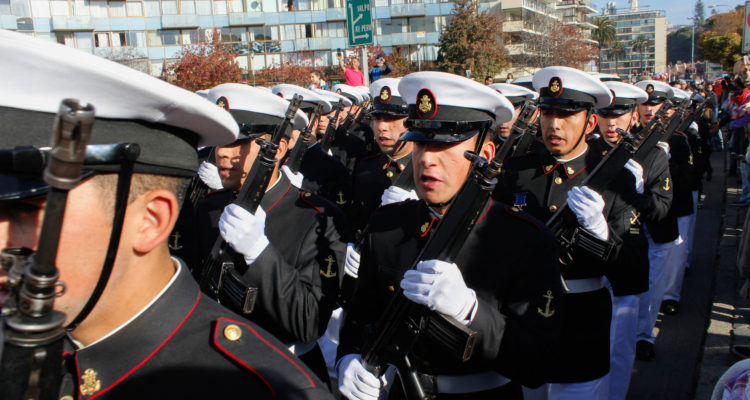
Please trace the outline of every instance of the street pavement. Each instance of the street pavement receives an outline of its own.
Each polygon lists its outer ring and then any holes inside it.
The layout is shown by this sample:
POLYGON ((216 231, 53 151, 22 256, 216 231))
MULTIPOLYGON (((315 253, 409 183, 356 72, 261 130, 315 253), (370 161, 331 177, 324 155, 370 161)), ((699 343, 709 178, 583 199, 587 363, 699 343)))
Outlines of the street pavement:
POLYGON ((733 344, 750 345, 750 301, 740 299, 738 293, 741 285, 736 266, 736 254, 747 207, 737 207, 730 204, 738 199, 741 187, 737 177, 725 175, 723 153, 714 153, 711 158, 714 171, 712 182, 704 182, 705 199, 702 207, 698 210, 691 268, 684 281, 679 314, 669 316, 660 314, 657 325, 659 332, 655 345, 656 359, 646 362, 636 360, 627 400, 669 400, 710 399, 716 380, 739 358, 729 353, 733 344))

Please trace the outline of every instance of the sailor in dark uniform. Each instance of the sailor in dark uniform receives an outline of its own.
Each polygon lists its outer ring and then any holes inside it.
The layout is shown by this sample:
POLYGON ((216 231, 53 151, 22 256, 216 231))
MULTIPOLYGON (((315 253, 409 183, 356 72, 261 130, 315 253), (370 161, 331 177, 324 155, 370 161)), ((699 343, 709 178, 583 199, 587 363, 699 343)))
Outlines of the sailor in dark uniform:
MULTIPOLYGON (((413 143, 401 140, 401 136, 407 130, 404 123, 408 114, 406 103, 398 91, 399 78, 382 78, 371 85, 373 101, 373 107, 370 113, 371 124, 380 153, 363 158, 357 164, 352 175, 353 185, 353 203, 350 214, 350 221, 353 229, 359 230, 365 227, 373 211, 383 203, 384 191, 389 188, 405 169, 410 167, 413 143)), ((389 192, 386 204, 405 200, 409 198, 416 198, 416 194, 413 190, 393 189, 389 192)))
MULTIPOLYGON (((423 389, 439 398, 516 399, 521 397, 520 384, 538 386, 544 382, 547 356, 555 345, 559 330, 561 286, 554 241, 549 231, 533 218, 490 199, 480 219, 453 263, 437 260, 421 261, 414 270, 407 271, 428 239, 435 233, 450 201, 465 181, 470 165, 463 152, 473 150, 490 160, 494 155, 493 127, 512 118, 513 107, 503 96, 483 85, 456 75, 437 72, 418 72, 402 78, 397 89, 409 105, 409 121, 423 127, 410 129, 402 138, 414 142, 413 171, 419 199, 384 206, 375 211, 363 243, 358 288, 342 326, 338 365, 339 389, 349 399, 376 399, 387 386, 362 366, 360 356, 364 344, 399 284, 407 298, 455 320, 478 332, 478 342, 471 358, 466 362, 455 359, 428 338, 420 336, 410 355, 421 381, 429 384, 423 389), (497 263, 499 253, 503 262, 497 263)), ((405 398, 399 384, 391 386, 390 398, 405 398)))
MULTIPOLYGON (((636 349, 636 357, 641 360, 651 360, 655 355, 653 345, 655 338, 653 331, 667 284, 667 265, 671 252, 679 237, 677 219, 674 214, 670 212, 674 198, 674 182, 670 172, 658 172, 663 169, 664 157, 670 158, 669 144, 661 141, 657 145, 664 150, 665 157, 657 156, 661 159, 651 164, 646 171, 647 175, 657 178, 661 183, 657 191, 667 195, 671 193, 672 199, 665 215, 660 207, 658 213, 651 216, 644 215, 646 211, 642 209, 642 217, 645 225, 648 242, 649 270, 649 290, 641 295, 639 303, 638 329, 636 349)), ((648 93, 649 97, 647 101, 637 106, 639 115, 639 125, 634 131, 642 130, 654 117, 666 100, 672 100, 675 91, 668 85, 662 82, 653 80, 644 80, 634 84, 648 93)))
MULTIPOLYGON (((521 110, 527 101, 535 101, 538 97, 538 93, 520 85, 505 83, 495 83, 488 86, 504 95, 513 104, 515 111, 514 116, 512 120, 498 125, 496 140, 498 148, 510 134, 513 126, 521 110)), ((513 147, 512 151, 508 153, 508 157, 515 155, 525 154, 533 148, 542 144, 530 128, 525 134, 517 139, 513 147)), ((532 123, 538 119, 538 113, 532 117, 532 123)))
MULTIPOLYGON (((581 233, 612 247, 615 254, 620 250, 622 228, 619 223, 626 217, 627 206, 618 193, 606 199, 582 183, 602 158, 599 152, 590 150, 584 136, 595 129, 597 118, 594 110, 608 106, 612 100, 611 92, 602 82, 582 71, 565 67, 547 67, 534 74, 533 84, 540 94, 539 102, 542 133, 545 147, 539 151, 508 159, 504 165, 502 179, 496 190, 496 198, 546 221, 566 202, 577 218, 581 233)), ((561 342, 555 352, 548 394, 550 399, 605 399, 607 395, 606 376, 610 366, 609 336, 612 305, 609 292, 604 286, 604 276, 617 256, 606 262, 598 255, 576 248, 572 262, 561 269, 569 291, 563 298, 565 315, 561 342)), ((623 174, 631 180, 623 186, 635 191, 633 175, 623 174)))
MULTIPOLYGON (((676 131, 669 139, 670 156, 669 163, 674 185, 674 199, 669 212, 677 218, 678 229, 680 237, 672 250, 667 266, 667 284, 662 304, 665 314, 669 315, 676 314, 679 309, 680 295, 686 266, 689 262, 688 257, 690 253, 690 221, 696 210, 695 203, 700 180, 696 175, 694 163, 695 156, 691 147, 687 132, 676 131)), ((690 93, 680 89, 674 88, 673 102, 679 105, 690 101, 690 93)), ((687 111, 682 117, 687 119, 687 111)))
MULTIPOLYGON (((244 256, 245 265, 236 266, 245 286, 257 290, 254 310, 246 317, 273 333, 287 344, 291 351, 302 359, 323 379, 327 379, 327 371, 316 341, 324 332, 329 317, 336 303, 349 233, 342 213, 331 203, 309 192, 296 188, 285 175, 279 172, 277 163, 258 210, 253 214, 233 202, 239 189, 256 157, 259 147, 253 139, 264 135, 282 120, 288 104, 278 96, 260 89, 238 84, 222 84, 210 90, 208 100, 228 102, 230 111, 241 126, 259 127, 261 131, 251 131, 237 142, 216 149, 217 162, 225 189, 208 195, 197 209, 197 232, 201 232, 198 248, 205 261, 219 234, 236 251, 244 256)), ((292 124, 295 129, 303 128, 308 121, 299 110, 292 124)), ((279 145, 277 160, 283 157, 286 150, 287 135, 279 145)), ((225 280, 222 290, 233 290, 225 280)))
MULTIPOLYGON (((611 349, 610 372, 608 376, 609 388, 608 399, 615 400, 620 399, 624 400, 628 390, 635 354, 638 313, 638 302, 640 294, 647 291, 649 279, 648 244, 643 227, 642 218, 650 216, 654 213, 640 211, 644 208, 650 209, 655 202, 667 203, 663 207, 665 215, 671 197, 664 196, 662 187, 663 179, 648 179, 650 174, 644 174, 643 167, 632 159, 625 166, 636 179, 636 192, 625 190, 624 195, 631 195, 626 200, 632 207, 619 224, 626 226, 622 234, 623 248, 618 259, 605 274, 613 297, 613 311, 610 335, 611 349)), ((614 81, 603 82, 612 92, 615 99, 611 105, 597 110, 598 124, 600 134, 598 138, 590 140, 589 145, 604 157, 622 138, 617 128, 628 132, 637 124, 638 118, 635 105, 643 103, 648 99, 648 94, 643 90, 633 85, 614 81)), ((662 151, 655 147, 646 162, 651 168, 660 161, 660 169, 668 174, 667 159, 662 151)))
POLYGON ((333 157, 337 159, 346 167, 348 172, 351 174, 357 162, 368 154, 367 143, 361 138, 355 135, 350 132, 353 127, 353 120, 359 112, 367 112, 361 108, 365 102, 363 95, 355 88, 351 86, 343 84, 337 84, 332 89, 333 92, 347 98, 352 102, 351 106, 347 106, 339 115, 337 133, 331 144, 331 150, 333 157))
MULTIPOLYGON (((134 176, 118 160, 100 156, 96 165, 84 165, 83 181, 69 191, 56 259, 60 279, 67 289, 53 301, 55 309, 65 312, 68 332, 61 370, 62 386, 53 398, 206 398, 235 396, 250 393, 259 398, 331 398, 324 385, 274 337, 203 295, 182 260, 170 257, 166 241, 177 217, 185 187, 199 166, 195 146, 212 146, 234 141, 239 129, 229 114, 196 95, 116 63, 54 43, 3 30, 0 34, 0 65, 6 73, 0 78, 5 95, 0 98, 0 147, 10 151, 16 146, 49 146, 54 118, 63 98, 76 98, 95 107, 91 144, 134 143, 140 145, 140 155, 134 163, 134 176), (128 188, 117 190, 119 182, 131 182, 128 201, 128 188), (120 235, 110 238, 121 221, 120 235), (94 290, 98 284, 107 284, 101 292, 94 290)), ((0 246, 37 248, 37 234, 49 188, 40 176, 18 175, 11 169, 3 169, 0 187, 0 246)))

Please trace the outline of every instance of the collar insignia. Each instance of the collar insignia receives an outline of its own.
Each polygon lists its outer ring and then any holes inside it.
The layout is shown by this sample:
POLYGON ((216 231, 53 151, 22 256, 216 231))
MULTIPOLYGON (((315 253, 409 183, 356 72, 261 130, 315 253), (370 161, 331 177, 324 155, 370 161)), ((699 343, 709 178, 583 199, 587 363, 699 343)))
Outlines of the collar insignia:
POLYGON ((429 227, 429 222, 425 222, 420 228, 420 230, 422 234, 426 233, 426 232, 429 227))
POLYGON ((551 96, 554 97, 559 97, 562 93, 563 89, 563 85, 561 79, 558 77, 552 77, 549 82, 548 85, 548 90, 551 96))
POLYGON ((84 396, 88 396, 92 395, 101 389, 101 382, 97 378, 97 374, 92 368, 86 369, 81 377, 81 381, 83 382, 80 386, 80 391, 84 396))
POLYGON ((545 173, 546 171, 547 173, 551 171, 554 166, 552 165, 546 165, 548 166, 544 166, 545 173))
POLYGON ((571 175, 575 173, 574 169, 568 166, 566 170, 567 174, 570 175, 571 175))
POLYGON ((220 107, 228 111, 230 110, 228 101, 226 97, 222 96, 217 99, 216 104, 220 107))
POLYGON ((425 88, 420 90, 417 94, 416 100, 417 102, 417 112, 418 116, 422 119, 432 119, 435 115, 437 110, 437 106, 435 96, 430 90, 425 88))
POLYGON ((392 97, 390 88, 387 86, 385 86, 381 89, 379 97, 381 103, 389 103, 392 97))

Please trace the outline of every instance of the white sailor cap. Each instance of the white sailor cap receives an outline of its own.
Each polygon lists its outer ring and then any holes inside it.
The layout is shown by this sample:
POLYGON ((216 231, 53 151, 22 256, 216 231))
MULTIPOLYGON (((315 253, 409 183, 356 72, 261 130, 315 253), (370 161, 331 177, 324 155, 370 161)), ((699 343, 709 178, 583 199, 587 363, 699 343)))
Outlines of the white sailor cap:
POLYGON ((332 87, 331 91, 335 93, 346 97, 350 99, 352 103, 356 105, 360 105, 363 103, 363 99, 361 95, 358 90, 351 86, 344 84, 337 84, 332 87))
POLYGON ((672 87, 663 82, 654 80, 643 80, 635 83, 636 86, 646 91, 649 97, 645 104, 653 105, 662 103, 666 100, 670 99, 675 95, 672 87))
POLYGON ((523 86, 518 85, 514 83, 513 84, 501 83, 490 84, 489 87, 496 90, 503 95, 516 107, 517 107, 527 100, 533 100, 538 98, 538 93, 523 86))
POLYGON ((633 110, 634 106, 638 104, 642 104, 648 100, 648 94, 643 90, 633 85, 617 81, 605 81, 604 83, 612 92, 614 99, 609 106, 597 110, 597 113, 606 116, 616 116, 623 115, 633 110))
POLYGON ((345 96, 343 96, 333 92, 319 89, 310 89, 321 97, 329 102, 332 106, 336 104, 340 101, 342 101, 344 107, 348 107, 353 104, 351 100, 345 96))
POLYGON ((622 78, 617 75, 612 74, 596 73, 592 73, 591 75, 603 82, 607 82, 612 81, 622 82, 622 78))
POLYGON ((195 92, 195 93, 203 98, 206 98, 207 94, 209 91, 209 89, 203 89, 195 92))
POLYGON ((671 99, 674 104, 677 105, 681 104, 684 102, 689 100, 691 95, 690 93, 679 88, 674 87, 672 88, 673 92, 673 95, 671 99))
POLYGON ((311 90, 300 86, 289 84, 279 84, 270 89, 275 94, 282 98, 291 101, 295 94, 303 97, 303 101, 300 108, 306 112, 311 111, 319 104, 322 104, 322 114, 326 114, 330 112, 332 108, 331 104, 325 99, 311 90))
MULTIPOLYGON (((94 106, 95 115, 90 144, 137 143, 140 147, 140 154, 134 166, 134 172, 139 173, 192 177, 198 167, 197 146, 223 145, 236 139, 239 129, 235 121, 225 112, 196 94, 109 60, 52 42, 5 30, 0 30, 0 87, 2 91, 0 98, 0 149, 11 149, 17 146, 49 147, 54 121, 62 100, 71 98, 94 106)), ((34 185, 19 186, 13 171, 6 171, 0 183, 0 199, 18 198, 45 193, 47 186, 39 178, 34 185)), ((119 164, 83 166, 88 171, 116 172, 120 168, 119 164)))
POLYGON ((373 100, 372 105, 371 115, 386 114, 394 116, 404 117, 408 115, 408 108, 406 102, 401 96, 398 87, 401 78, 381 78, 373 83, 369 88, 371 96, 373 100))
MULTIPOLYGON (((251 139, 266 133, 273 133, 277 125, 283 121, 290 103, 270 91, 242 84, 232 83, 225 83, 212 88, 207 95, 208 100, 227 110, 235 119, 241 130, 239 140, 251 139)), ((291 122, 290 127, 284 134, 285 139, 291 136, 291 129, 304 129, 309 120, 302 110, 297 110, 295 117, 291 122)))
POLYGON ((400 138, 403 140, 441 142, 459 142, 468 139, 488 127, 494 127, 495 123, 503 123, 512 119, 515 110, 509 100, 497 91, 470 79, 457 75, 446 73, 429 71, 409 74, 401 79, 398 86, 399 91, 408 104, 409 114, 407 125, 410 129, 400 138))
POLYGON ((349 86, 358 93, 364 102, 365 101, 371 100, 371 97, 369 92, 369 88, 364 86, 349 86))
POLYGON ((587 73, 573 68, 561 66, 553 66, 541 69, 534 74, 533 81, 534 89, 540 93, 539 107, 543 109, 548 108, 559 109, 569 111, 581 111, 592 107, 597 108, 607 107, 612 102, 612 95, 609 89, 599 80, 587 73))
POLYGON ((533 83, 532 84, 533 76, 528 75, 530 76, 523 76, 513 79, 512 84, 513 84, 524 87, 531 90, 534 90, 533 83))

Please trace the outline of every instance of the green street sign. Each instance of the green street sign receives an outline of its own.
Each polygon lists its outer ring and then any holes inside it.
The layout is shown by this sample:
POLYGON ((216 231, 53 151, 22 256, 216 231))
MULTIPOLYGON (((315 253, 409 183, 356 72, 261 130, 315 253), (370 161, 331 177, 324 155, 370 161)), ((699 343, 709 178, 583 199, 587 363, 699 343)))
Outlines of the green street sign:
POLYGON ((348 46, 358 46, 372 44, 373 40, 372 14, 371 11, 370 0, 347 0, 346 4, 347 20, 348 42, 348 46))

